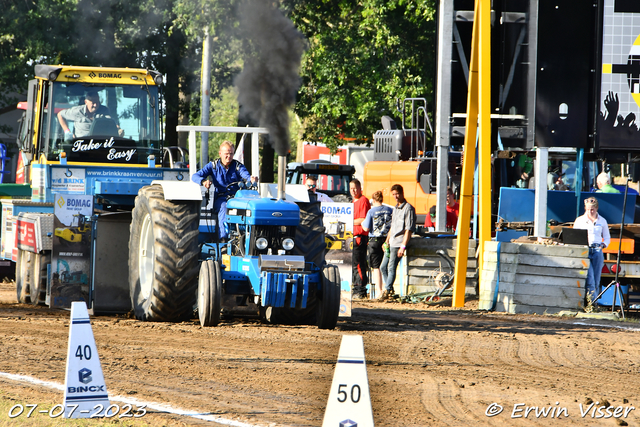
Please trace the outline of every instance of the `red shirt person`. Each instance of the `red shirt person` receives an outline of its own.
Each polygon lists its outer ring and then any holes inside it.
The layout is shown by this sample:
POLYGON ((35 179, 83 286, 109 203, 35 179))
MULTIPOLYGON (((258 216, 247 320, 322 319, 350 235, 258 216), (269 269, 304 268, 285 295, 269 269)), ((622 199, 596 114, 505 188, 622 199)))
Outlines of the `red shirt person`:
MULTIPOLYGON (((450 188, 447 188, 446 204, 446 227, 447 231, 455 232, 457 225, 458 218, 459 214, 459 203, 455 199, 453 192, 450 188)), ((435 229, 435 216, 436 210, 434 205, 430 209, 430 214, 426 217, 424 225, 426 227, 432 227, 435 229)))
POLYGON ((363 299, 367 297, 367 289, 368 281, 367 272, 368 268, 367 263, 368 232, 364 231, 361 225, 371 207, 369 200, 362 195, 361 184, 359 180, 355 179, 350 182, 350 192, 353 199, 354 211, 353 233, 354 235, 352 261, 352 298, 357 299, 363 299))

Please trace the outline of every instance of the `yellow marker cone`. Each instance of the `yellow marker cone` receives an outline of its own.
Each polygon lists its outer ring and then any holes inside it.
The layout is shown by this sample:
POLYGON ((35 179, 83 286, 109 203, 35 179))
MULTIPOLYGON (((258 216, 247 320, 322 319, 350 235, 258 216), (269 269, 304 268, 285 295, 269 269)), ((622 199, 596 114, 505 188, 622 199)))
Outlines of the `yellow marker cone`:
POLYGON ((88 311, 84 301, 72 302, 68 352, 66 372, 64 399, 65 418, 88 418, 92 415, 102 417, 109 411, 110 403, 92 330, 88 311))
POLYGON ((373 427, 374 423, 364 353, 363 337, 359 335, 343 335, 335 371, 322 426, 327 427, 373 427))

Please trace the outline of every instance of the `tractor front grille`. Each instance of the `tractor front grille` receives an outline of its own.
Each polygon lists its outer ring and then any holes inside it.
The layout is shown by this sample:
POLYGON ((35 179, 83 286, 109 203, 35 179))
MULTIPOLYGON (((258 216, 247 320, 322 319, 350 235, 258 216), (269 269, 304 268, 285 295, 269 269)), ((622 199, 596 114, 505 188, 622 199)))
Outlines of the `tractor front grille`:
MULTIPOLYGON (((282 242, 287 237, 294 240, 295 236, 295 227, 291 226, 269 226, 257 225, 252 227, 252 229, 249 234, 251 235, 250 249, 250 255, 268 255, 271 248, 271 255, 277 255, 279 250, 283 249, 282 242), (264 237, 268 242, 268 247, 260 251, 256 246, 256 240, 261 237, 264 237)), ((291 251, 286 251, 285 254, 291 254, 291 251)))

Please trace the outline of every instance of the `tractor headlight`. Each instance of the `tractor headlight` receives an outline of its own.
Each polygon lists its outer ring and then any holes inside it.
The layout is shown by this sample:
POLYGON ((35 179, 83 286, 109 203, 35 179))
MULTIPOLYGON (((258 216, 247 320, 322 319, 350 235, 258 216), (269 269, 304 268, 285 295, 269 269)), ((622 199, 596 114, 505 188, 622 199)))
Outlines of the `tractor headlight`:
POLYGON ((294 242, 293 239, 289 238, 285 238, 282 243, 283 248, 287 251, 288 251, 292 250, 294 246, 294 242))
POLYGON ((268 240, 263 237, 261 237, 256 240, 256 246, 259 250, 263 250, 266 249, 268 245, 268 240))

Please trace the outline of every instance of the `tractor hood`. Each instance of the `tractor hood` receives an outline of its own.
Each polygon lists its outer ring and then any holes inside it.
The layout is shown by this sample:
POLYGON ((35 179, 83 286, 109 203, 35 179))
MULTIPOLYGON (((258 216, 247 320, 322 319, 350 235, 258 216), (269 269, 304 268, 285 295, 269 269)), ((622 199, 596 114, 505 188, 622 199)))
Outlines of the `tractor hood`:
POLYGON ((297 226, 299 222, 299 208, 295 203, 284 200, 279 200, 268 198, 261 198, 257 192, 239 191, 235 198, 230 199, 227 203, 227 223, 254 225, 282 225, 297 226))

